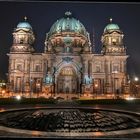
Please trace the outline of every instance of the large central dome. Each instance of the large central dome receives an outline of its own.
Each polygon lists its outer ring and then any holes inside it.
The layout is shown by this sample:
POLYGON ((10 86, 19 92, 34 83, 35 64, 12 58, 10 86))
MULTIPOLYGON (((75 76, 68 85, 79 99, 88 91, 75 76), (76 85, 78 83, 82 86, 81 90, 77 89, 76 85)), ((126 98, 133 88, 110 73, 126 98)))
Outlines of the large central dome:
POLYGON ((70 32, 79 33, 85 35, 86 35, 86 30, 82 23, 78 20, 72 17, 72 16, 71 12, 66 12, 64 17, 56 21, 52 26, 50 30, 49 35, 50 36, 57 33, 66 32, 70 32))
POLYGON ((64 17, 56 21, 52 26, 50 30, 46 35, 45 45, 47 50, 51 51, 50 50, 54 51, 58 53, 60 52, 67 53, 80 52, 84 50, 86 50, 82 48, 87 48, 87 51, 89 51, 90 41, 89 37, 89 33, 86 30, 82 23, 78 20, 72 17, 72 16, 71 12, 66 12, 64 17), (50 49, 51 48, 53 49, 50 49))

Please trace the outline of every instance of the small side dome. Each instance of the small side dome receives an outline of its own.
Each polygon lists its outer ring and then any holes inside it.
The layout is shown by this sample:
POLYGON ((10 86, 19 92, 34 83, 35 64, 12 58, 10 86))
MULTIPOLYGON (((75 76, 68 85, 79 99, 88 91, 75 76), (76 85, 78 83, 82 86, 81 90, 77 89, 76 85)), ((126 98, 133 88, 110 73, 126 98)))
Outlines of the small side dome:
POLYGON ((17 25, 17 28, 21 28, 32 29, 31 25, 25 20, 27 20, 27 17, 24 17, 24 20, 26 21, 21 22, 17 25))
POLYGON ((104 30, 104 32, 112 30, 120 30, 119 26, 116 24, 112 23, 112 19, 110 19, 110 21, 111 23, 106 26, 104 30))

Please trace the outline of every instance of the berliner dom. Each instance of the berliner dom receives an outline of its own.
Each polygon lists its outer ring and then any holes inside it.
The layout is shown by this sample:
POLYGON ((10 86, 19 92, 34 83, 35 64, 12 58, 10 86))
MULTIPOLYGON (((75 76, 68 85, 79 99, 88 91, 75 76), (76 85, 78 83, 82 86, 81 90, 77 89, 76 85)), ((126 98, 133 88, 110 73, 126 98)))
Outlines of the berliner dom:
POLYGON ((15 94, 24 93, 28 96, 32 97, 36 97, 37 93, 45 97, 61 97, 67 99, 71 99, 74 97, 78 98, 87 96, 96 97, 94 96, 113 95, 120 93, 125 94, 129 92, 128 85, 127 77, 126 64, 128 56, 126 53, 126 48, 123 39, 124 35, 120 27, 111 19, 110 20, 104 29, 101 38, 101 52, 97 54, 94 49, 100 46, 95 46, 91 42, 92 37, 86 29, 86 28, 70 11, 66 11, 61 19, 56 19, 46 34, 44 42, 44 52, 38 54, 34 48, 34 44, 35 40, 34 30, 31 25, 30 20, 25 17, 24 21, 18 23, 16 27, 13 32, 13 43, 8 54, 9 58, 9 70, 8 74, 9 90, 15 94))

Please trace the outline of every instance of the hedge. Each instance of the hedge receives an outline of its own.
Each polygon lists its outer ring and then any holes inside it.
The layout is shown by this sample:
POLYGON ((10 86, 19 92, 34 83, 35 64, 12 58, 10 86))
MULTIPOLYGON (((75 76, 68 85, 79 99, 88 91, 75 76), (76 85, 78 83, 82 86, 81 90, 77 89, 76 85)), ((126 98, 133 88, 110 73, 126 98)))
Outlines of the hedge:
POLYGON ((16 104, 55 104, 56 102, 56 100, 54 99, 38 98, 22 98, 19 100, 18 100, 15 98, 0 98, 0 105, 4 105, 7 104, 5 105, 16 104))
POLYGON ((86 105, 101 104, 140 104, 140 99, 129 100, 121 99, 91 99, 87 100, 86 98, 86 100, 82 99, 81 101, 80 99, 76 101, 78 104, 82 105, 86 105))

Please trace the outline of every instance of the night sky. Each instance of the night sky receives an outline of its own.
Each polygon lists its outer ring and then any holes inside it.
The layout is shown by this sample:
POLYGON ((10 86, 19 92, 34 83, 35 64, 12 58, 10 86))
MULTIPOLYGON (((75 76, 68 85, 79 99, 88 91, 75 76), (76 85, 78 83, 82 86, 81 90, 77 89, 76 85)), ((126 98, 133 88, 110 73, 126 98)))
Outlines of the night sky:
POLYGON ((132 76, 140 76, 140 4, 138 3, 134 4, 130 3, 110 3, 106 2, 102 3, 80 2, 38 2, 26 2, 28 1, 20 2, 8 2, 0 2, 0 78, 6 78, 6 74, 8 71, 8 56, 5 54, 9 53, 12 42, 12 32, 19 22, 23 21, 25 15, 28 19, 28 21, 32 27, 35 34, 36 39, 34 49, 35 47, 36 52, 43 52, 44 48, 44 43, 46 35, 52 25, 57 19, 62 18, 66 11, 71 11, 74 17, 79 20, 84 25, 86 29, 90 34, 91 42, 93 39, 93 31, 95 38, 95 49, 97 53, 100 53, 102 45, 101 44, 101 36, 105 27, 109 22, 109 18, 112 17, 113 19, 113 23, 117 23, 123 32, 124 34, 124 41, 127 48, 127 53, 130 57, 129 56, 127 65, 128 73, 132 76))

